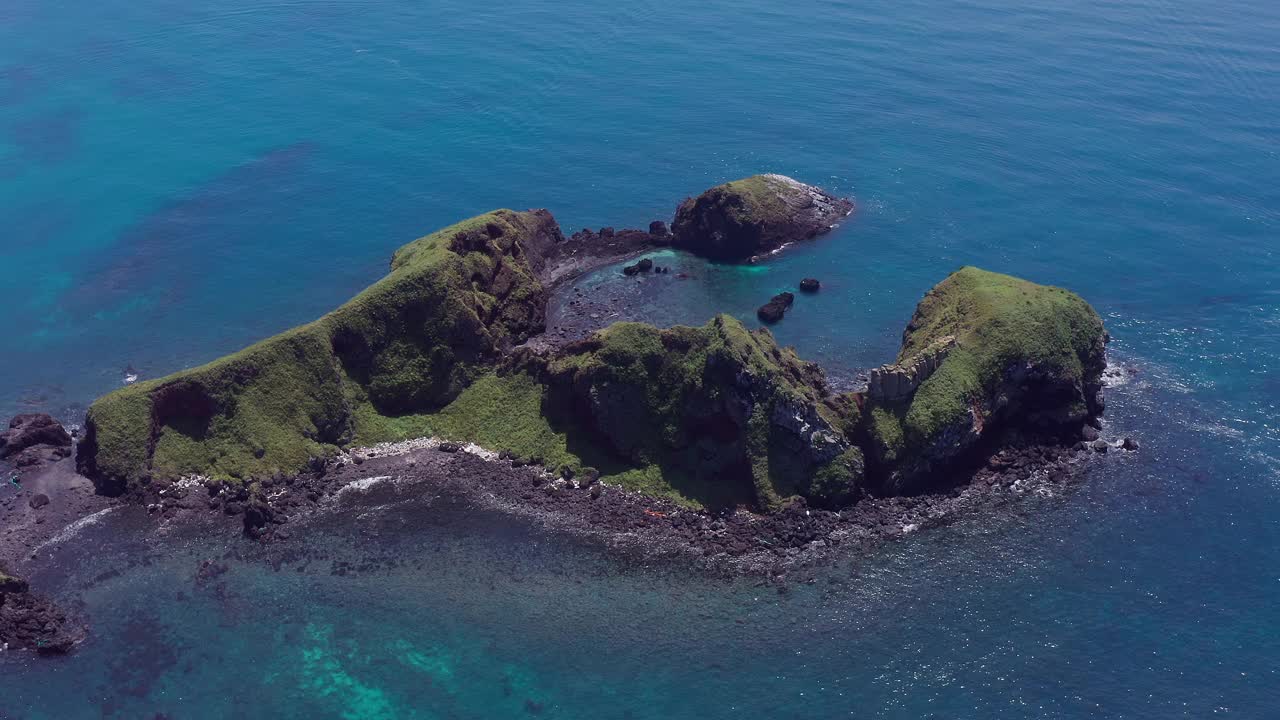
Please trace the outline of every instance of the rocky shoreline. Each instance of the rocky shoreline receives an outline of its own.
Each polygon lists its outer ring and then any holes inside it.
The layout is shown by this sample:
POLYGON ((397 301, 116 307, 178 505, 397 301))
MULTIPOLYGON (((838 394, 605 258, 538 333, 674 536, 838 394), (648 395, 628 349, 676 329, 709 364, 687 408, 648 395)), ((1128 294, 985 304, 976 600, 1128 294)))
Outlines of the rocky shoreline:
POLYGON ((809 506, 801 497, 779 509, 765 513, 738 506, 713 513, 607 483, 594 475, 580 476, 535 465, 473 445, 427 437, 348 451, 301 474, 262 479, 262 497, 254 497, 238 484, 193 476, 155 489, 153 494, 134 498, 159 520, 172 521, 190 515, 217 514, 242 527, 247 537, 266 543, 290 539, 311 516, 330 512, 375 492, 401 500, 445 494, 481 508, 527 518, 549 528, 589 538, 637 560, 681 559, 712 573, 755 575, 781 581, 790 573, 838 554, 849 557, 888 541, 952 521, 966 512, 999 505, 1031 493, 1055 492, 1069 487, 1105 450, 1137 447, 1132 439, 1081 441, 1073 445, 1036 443, 1010 444, 952 482, 947 491, 908 496, 870 497, 838 511, 809 506))
MULTIPOLYGON (((400 500, 447 495, 479 508, 524 518, 550 530, 569 533, 601 544, 618 557, 638 562, 673 561, 714 575, 754 577, 781 590, 816 566, 870 552, 884 543, 1032 496, 1064 493, 1110 450, 1135 450, 1138 444, 1131 438, 1107 440, 1098 437, 1071 445, 1033 443, 1006 447, 941 492, 866 499, 841 511, 812 507, 799 499, 778 510, 761 513, 743 507, 710 513, 590 478, 574 477, 471 445, 427 438, 352 450, 301 474, 264 479, 266 504, 250 497, 242 486, 192 476, 128 500, 143 505, 159 524, 216 516, 243 531, 247 539, 269 545, 305 531, 307 520, 359 502, 374 492, 400 500)), ((85 518, 122 503, 92 493, 90 481, 75 473, 72 458, 28 470, 21 489, 0 501, 0 521, 6 540, 0 553, 0 648, 53 654, 69 652, 89 634, 86 624, 3 568, 31 569, 40 561, 37 551, 85 518), (33 507, 30 498, 51 493, 55 499, 33 507)))

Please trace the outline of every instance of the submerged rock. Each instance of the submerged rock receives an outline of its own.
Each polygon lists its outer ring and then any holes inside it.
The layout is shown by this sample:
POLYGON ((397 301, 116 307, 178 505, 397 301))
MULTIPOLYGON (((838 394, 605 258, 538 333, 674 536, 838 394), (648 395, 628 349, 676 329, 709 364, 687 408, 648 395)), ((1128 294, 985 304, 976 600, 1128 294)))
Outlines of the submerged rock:
POLYGON ((789 243, 810 238, 826 232, 853 210, 853 202, 835 197, 818 188, 781 175, 768 174, 754 176, 713 187, 695 198, 688 198, 679 206, 671 229, 675 246, 707 258, 724 261, 740 261, 771 252, 789 243))
POLYGON ((819 280, 812 278, 805 278, 800 281, 799 287, 802 292, 811 293, 816 293, 820 288, 820 284, 819 280))

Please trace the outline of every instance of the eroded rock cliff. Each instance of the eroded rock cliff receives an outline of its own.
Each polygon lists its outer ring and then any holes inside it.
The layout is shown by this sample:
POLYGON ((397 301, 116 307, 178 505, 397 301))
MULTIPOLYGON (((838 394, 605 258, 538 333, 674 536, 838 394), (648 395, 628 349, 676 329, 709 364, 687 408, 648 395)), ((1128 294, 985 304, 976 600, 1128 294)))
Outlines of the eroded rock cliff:
POLYGON ((875 375, 865 405, 871 453, 888 492, 916 491, 928 485, 930 476, 945 472, 950 464, 1011 431, 1048 438, 1078 439, 1084 421, 1102 412, 1101 394, 1107 336, 1100 317, 1087 302, 1069 291, 965 266, 934 287, 921 301, 905 331, 897 363, 875 375))

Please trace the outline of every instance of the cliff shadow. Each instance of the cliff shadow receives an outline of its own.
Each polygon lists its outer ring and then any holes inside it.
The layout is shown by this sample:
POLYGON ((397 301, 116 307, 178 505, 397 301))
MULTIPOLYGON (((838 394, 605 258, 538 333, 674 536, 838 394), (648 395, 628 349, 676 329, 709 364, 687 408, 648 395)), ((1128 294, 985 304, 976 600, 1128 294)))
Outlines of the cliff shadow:
POLYGON ((583 466, 595 468, 603 476, 624 484, 628 489, 654 495, 670 497, 672 489, 680 496, 676 501, 691 501, 712 513, 743 506, 754 507, 756 503, 749 464, 744 461, 727 464, 717 472, 711 473, 698 470, 699 447, 693 446, 678 452, 656 452, 657 460, 642 462, 627 457, 613 448, 608 438, 592 426, 590 418, 567 403, 547 397, 543 402, 543 414, 553 429, 565 436, 567 453, 579 458, 583 466))

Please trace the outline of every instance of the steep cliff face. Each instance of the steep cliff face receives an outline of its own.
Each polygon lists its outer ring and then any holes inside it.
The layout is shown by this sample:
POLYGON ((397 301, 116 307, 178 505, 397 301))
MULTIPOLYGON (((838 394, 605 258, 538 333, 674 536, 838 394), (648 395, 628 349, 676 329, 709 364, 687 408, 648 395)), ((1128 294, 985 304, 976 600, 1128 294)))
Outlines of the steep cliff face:
POLYGON ((567 348, 547 365, 548 384, 556 404, 567 407, 608 449, 637 466, 658 466, 674 477, 688 477, 691 487, 719 484, 717 496, 764 507, 776 506, 784 498, 800 494, 826 504, 856 494, 861 478, 861 463, 832 463, 852 449, 841 423, 842 413, 827 393, 821 370, 777 345, 768 330, 749 331, 733 318, 722 314, 703 327, 676 327, 664 330, 637 323, 620 323, 567 348), (825 469, 824 484, 814 484, 815 475, 825 469))
POLYGON ((686 199, 677 210, 672 229, 674 246, 707 258, 724 261, 741 261, 770 252, 788 243, 808 239, 828 231, 854 209, 849 200, 834 197, 822 190, 785 176, 769 174, 753 176, 714 187, 695 198, 686 199))
POLYGON ((152 477, 173 478, 190 472, 236 477, 301 470, 311 457, 332 453, 337 446, 354 441, 386 416, 435 410, 449 403, 506 349, 543 329, 546 293, 537 275, 546 247, 563 239, 553 218, 545 211, 516 212, 500 210, 453 225, 402 247, 394 256, 389 274, 341 307, 317 321, 289 331, 204 366, 123 389, 97 400, 89 411, 78 460, 81 471, 94 479, 102 493, 117 494, 152 477))
POLYGON ((913 491, 927 486, 929 474, 944 470, 971 450, 1011 430, 1048 437, 1078 434, 1083 422, 1102 411, 1101 394, 1107 336, 1100 317, 1081 297, 1067 291, 965 266, 931 290, 919 304, 905 332, 897 363, 881 373, 879 392, 869 392, 865 404, 870 449, 887 492, 913 491))

